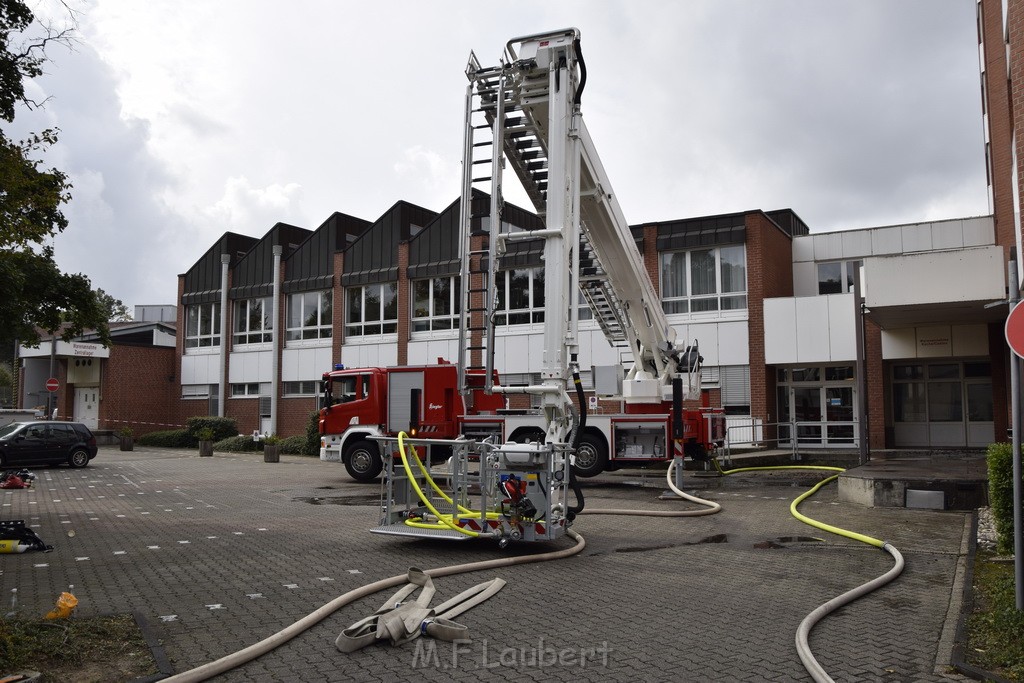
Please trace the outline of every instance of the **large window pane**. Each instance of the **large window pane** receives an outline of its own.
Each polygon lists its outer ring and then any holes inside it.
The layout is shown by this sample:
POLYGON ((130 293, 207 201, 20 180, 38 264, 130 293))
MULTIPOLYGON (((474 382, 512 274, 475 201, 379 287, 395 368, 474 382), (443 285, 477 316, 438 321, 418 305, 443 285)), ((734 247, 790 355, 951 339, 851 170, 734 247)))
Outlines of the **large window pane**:
POLYGON ((975 422, 989 422, 993 420, 993 407, 992 388, 990 383, 971 383, 966 385, 967 390, 968 410, 968 420, 975 422))
POLYGON ((661 294, 663 298, 669 298, 687 295, 686 276, 686 252, 681 252, 661 253, 661 260, 662 264, 661 273, 662 280, 661 285, 661 294))
POLYGON ((834 262, 832 263, 822 263, 818 265, 818 290, 821 295, 828 294, 843 293, 842 266, 842 262, 834 262))
POLYGON ((930 422, 958 422, 963 420, 961 382, 929 382, 928 387, 928 413, 930 422))
POLYGON ((893 398, 894 418, 895 422, 923 422, 927 420, 927 416, 925 404, 925 384, 918 382, 910 383, 894 383, 893 388, 893 398))
POLYGON ((721 293, 746 292, 745 264, 744 247, 740 246, 722 247, 720 251, 721 267, 721 293))
POLYGON ((716 293, 715 261, 715 255, 713 250, 690 251, 691 291, 692 295, 711 294, 716 293))

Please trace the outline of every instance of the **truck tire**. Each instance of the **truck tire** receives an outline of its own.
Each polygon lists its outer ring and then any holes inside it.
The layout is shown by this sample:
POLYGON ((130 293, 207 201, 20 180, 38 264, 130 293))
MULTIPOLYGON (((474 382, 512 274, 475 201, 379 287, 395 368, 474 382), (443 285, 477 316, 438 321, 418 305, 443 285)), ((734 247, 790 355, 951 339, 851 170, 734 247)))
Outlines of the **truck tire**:
POLYGON ((375 481, 383 468, 383 462, 380 456, 378 447, 375 443, 364 439, 360 439, 346 446, 343 456, 343 461, 346 469, 350 476, 357 481, 365 483, 375 481))
POLYGON ((586 478, 595 476, 604 471, 608 463, 608 455, 607 450, 602 441, 594 435, 584 433, 581 438, 573 467, 576 476, 586 478))

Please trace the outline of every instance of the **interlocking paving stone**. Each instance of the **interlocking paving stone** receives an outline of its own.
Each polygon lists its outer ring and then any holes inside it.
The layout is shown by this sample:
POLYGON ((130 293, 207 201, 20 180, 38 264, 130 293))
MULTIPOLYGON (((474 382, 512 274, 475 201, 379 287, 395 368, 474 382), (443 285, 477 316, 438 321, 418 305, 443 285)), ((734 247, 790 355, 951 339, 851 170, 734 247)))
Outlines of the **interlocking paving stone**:
MULTIPOLYGON (((788 514, 789 501, 817 479, 814 475, 742 476, 686 483, 724 506, 718 515, 688 518, 581 516, 574 527, 588 539, 585 551, 567 560, 440 578, 435 603, 496 575, 509 581, 503 592, 459 618, 473 633, 473 642, 455 645, 423 639, 399 647, 377 646, 352 654, 339 653, 332 643, 340 630, 378 608, 391 591, 372 595, 344 608, 289 643, 216 680, 435 681, 528 680, 631 681, 642 680, 809 681, 792 644, 798 623, 817 605, 888 570, 892 561, 885 552, 805 526, 788 514)), ((132 453, 104 447, 87 471, 38 470, 37 489, 7 492, 3 518, 31 520, 54 553, 3 556, 0 603, 17 587, 19 613, 37 615, 47 612, 60 592, 73 584, 81 615, 141 610, 156 631, 176 672, 198 666, 269 636, 344 592, 407 570, 538 552, 552 546, 514 545, 503 551, 490 541, 452 543, 378 536, 367 531, 377 523, 378 505, 310 505, 305 498, 367 498, 380 487, 353 483, 340 465, 284 455, 279 463, 263 463, 259 453, 198 457, 196 451, 136 448, 132 453)), ((810 516, 890 541, 904 553, 908 567, 895 583, 826 617, 811 633, 811 649, 836 681, 951 681, 940 640, 945 624, 959 615, 956 572, 970 527, 966 513, 864 508, 837 501, 833 484, 803 508, 810 516)), ((687 503, 657 500, 662 479, 645 475, 647 487, 623 486, 618 478, 585 482, 588 507, 685 508, 687 503)))

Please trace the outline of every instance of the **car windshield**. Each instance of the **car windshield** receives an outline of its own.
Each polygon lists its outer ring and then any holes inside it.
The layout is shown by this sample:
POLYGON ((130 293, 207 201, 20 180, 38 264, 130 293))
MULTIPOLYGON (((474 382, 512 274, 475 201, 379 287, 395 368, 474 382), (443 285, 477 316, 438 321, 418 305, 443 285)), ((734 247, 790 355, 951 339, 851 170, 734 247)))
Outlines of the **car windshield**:
POLYGON ((24 423, 15 422, 4 426, 0 428, 0 438, 5 437, 17 430, 18 428, 22 427, 24 423))

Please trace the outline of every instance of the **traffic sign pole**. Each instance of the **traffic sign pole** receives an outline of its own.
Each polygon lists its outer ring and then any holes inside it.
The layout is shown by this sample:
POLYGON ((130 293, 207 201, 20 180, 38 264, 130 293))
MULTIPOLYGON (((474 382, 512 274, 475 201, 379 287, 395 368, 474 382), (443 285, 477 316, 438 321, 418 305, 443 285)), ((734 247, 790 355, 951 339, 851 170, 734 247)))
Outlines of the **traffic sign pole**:
POLYGON ((1017 339, 1011 340, 1011 323, 1023 313, 1024 309, 1019 310, 1019 282, 1017 266, 1016 248, 1011 246, 1011 256, 1008 264, 1009 300, 1010 311, 1007 319, 1006 328, 1007 341, 1013 351, 1010 356, 1011 372, 1012 465, 1013 489, 1013 528, 1015 560, 1015 598, 1017 611, 1024 611, 1024 543, 1024 524, 1022 524, 1022 499, 1021 426, 1021 393, 1020 361, 1021 349, 1016 346, 1017 339))

